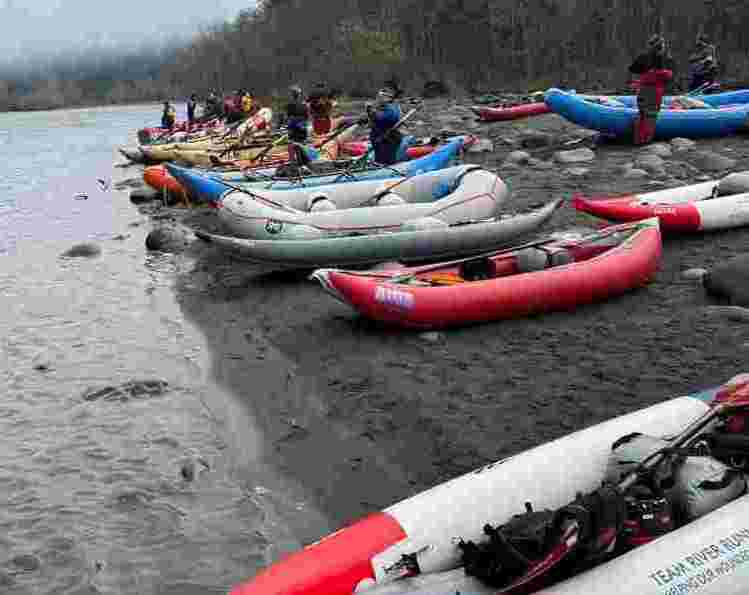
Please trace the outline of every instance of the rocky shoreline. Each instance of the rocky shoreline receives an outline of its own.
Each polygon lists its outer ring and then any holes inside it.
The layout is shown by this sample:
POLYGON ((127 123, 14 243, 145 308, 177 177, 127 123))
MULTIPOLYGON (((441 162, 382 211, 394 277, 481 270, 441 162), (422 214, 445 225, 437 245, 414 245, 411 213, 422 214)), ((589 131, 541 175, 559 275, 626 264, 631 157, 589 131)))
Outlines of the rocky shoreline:
MULTIPOLYGON (((266 435, 266 459, 307 490, 329 519, 331 528, 489 462, 609 418, 673 396, 718 384, 745 369, 749 354, 749 328, 741 312, 713 306, 693 268, 708 269, 747 249, 744 229, 689 237, 665 237, 662 268, 651 285, 621 298, 575 311, 455 330, 445 333, 407 333, 375 327, 327 296, 303 274, 265 274, 192 238, 190 229, 215 230, 214 212, 144 204, 138 206, 167 237, 166 249, 187 250, 194 264, 178 277, 175 289, 186 316, 201 328, 212 347, 213 371, 219 383, 242 398, 266 435)), ((465 158, 498 172, 512 190, 510 208, 520 208, 562 196, 643 192, 684 185, 749 168, 747 136, 695 142, 683 138, 642 148, 601 142, 594 135, 551 114, 517 122, 478 123, 467 105, 444 99, 429 100, 409 129, 416 136, 470 132, 481 139, 465 158)), ((541 233, 598 225, 597 221, 565 206, 541 233)), ((306 523, 302 512, 292 523, 303 542, 317 539, 324 528, 306 523)))

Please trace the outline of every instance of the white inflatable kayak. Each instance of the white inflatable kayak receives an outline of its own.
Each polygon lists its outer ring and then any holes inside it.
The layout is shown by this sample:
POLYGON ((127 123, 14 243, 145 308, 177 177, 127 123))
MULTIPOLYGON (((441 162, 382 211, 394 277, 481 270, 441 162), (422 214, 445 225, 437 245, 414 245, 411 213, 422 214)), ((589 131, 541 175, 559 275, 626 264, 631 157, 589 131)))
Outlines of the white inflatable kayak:
POLYGON ((228 192, 218 204, 218 217, 229 234, 237 237, 270 240, 291 239, 295 240, 342 236, 354 232, 363 234, 395 229, 408 221, 427 219, 437 225, 447 225, 465 221, 491 218, 497 215, 508 194, 507 185, 495 174, 476 166, 460 166, 406 179, 399 184, 376 181, 325 186, 308 191, 272 191, 250 194, 240 191, 228 192), (329 205, 328 209, 313 210, 322 202, 329 205), (308 205, 314 212, 296 209, 308 205), (336 209, 336 205, 348 207, 336 209))
MULTIPOLYGON (((494 463, 430 489, 338 531, 261 571, 255 578, 234 588, 230 595, 348 595, 359 592, 374 595, 461 595, 497 593, 463 572, 458 539, 482 541, 484 524, 501 524, 523 511, 526 502, 531 502, 536 510, 556 509, 571 502, 578 493, 598 489, 605 475, 613 442, 636 431, 666 439, 676 435, 711 408, 719 389, 711 389, 688 396, 680 397, 611 420, 494 463), (404 554, 417 560, 420 575, 406 579, 398 564, 404 554)), ((537 593, 545 595, 679 595, 690 593, 705 595, 736 595, 749 593, 749 497, 742 496, 712 512, 622 556, 537 593)))

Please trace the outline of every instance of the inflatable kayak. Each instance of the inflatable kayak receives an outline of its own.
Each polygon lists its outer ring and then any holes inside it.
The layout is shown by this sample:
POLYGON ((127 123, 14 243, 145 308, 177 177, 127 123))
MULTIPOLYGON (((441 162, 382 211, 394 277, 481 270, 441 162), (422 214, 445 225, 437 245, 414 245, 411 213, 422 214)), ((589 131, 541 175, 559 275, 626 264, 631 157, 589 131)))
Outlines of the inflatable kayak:
POLYGON ((497 175, 478 166, 459 166, 407 178, 401 183, 383 183, 377 180, 318 187, 310 190, 266 191, 249 194, 241 191, 232 191, 223 196, 219 204, 218 216, 227 233, 237 237, 273 240, 290 239, 297 240, 344 236, 352 233, 365 234, 396 232, 410 224, 415 228, 441 228, 463 221, 472 221, 495 217, 507 197, 507 187, 497 175))
POLYGON ((572 205, 576 209, 610 221, 636 221, 657 216, 663 230, 682 233, 712 231, 749 225, 749 174, 731 174, 723 179, 700 183, 692 185, 647 193, 605 198, 589 198, 579 195, 573 197, 572 205))
POLYGON ((457 137, 438 150, 424 157, 395 165, 344 171, 330 174, 305 176, 299 179, 288 178, 254 181, 236 181, 230 176, 231 182, 219 175, 214 177, 208 172, 202 173, 167 163, 166 167, 169 172, 195 200, 217 204, 229 189, 238 189, 248 191, 306 189, 311 187, 335 184, 346 184, 357 181, 372 180, 400 179, 446 168, 457 161, 464 145, 464 137, 457 137))
POLYGON ((330 266, 373 264, 396 260, 404 262, 423 261, 429 259, 442 260, 475 254, 498 248, 520 236, 534 231, 551 217, 562 201, 558 200, 527 213, 503 216, 483 221, 463 221, 453 224, 436 223, 431 217, 428 221, 411 220, 398 227, 363 234, 353 229, 346 235, 303 240, 253 240, 195 232, 198 237, 251 262, 275 269, 311 269, 330 266))
MULTIPOLYGON (((668 439, 683 433, 737 390, 746 390, 744 374, 731 380, 729 385, 682 396, 606 421, 470 472, 368 516, 280 560, 229 592, 233 595, 351 595, 358 592, 373 595, 487 595, 501 592, 466 574, 459 541, 485 542, 484 526, 505 524, 531 507, 536 511, 557 510, 573 501, 577 495, 599 489, 603 480, 619 468, 613 453, 647 437, 656 448, 669 445, 668 439)), ((583 570, 554 585, 531 586, 522 592, 543 595, 679 595, 689 593, 704 595, 744 595, 749 588, 749 531, 744 522, 749 514, 749 497, 734 489, 725 497, 724 487, 746 486, 746 480, 730 466, 708 455, 689 455, 682 464, 687 471, 710 464, 714 480, 694 481, 700 489, 687 485, 680 498, 685 508, 678 513, 682 523, 654 539, 648 539, 646 530, 636 533, 630 524, 630 540, 642 544, 587 571, 583 570), (703 511, 693 511, 696 518, 686 517, 690 506, 706 504, 703 511), (722 496, 710 501, 712 490, 722 496)), ((627 519, 640 515, 641 523, 634 528, 674 521, 671 517, 649 513, 655 503, 639 505, 635 499, 626 511, 627 519)), ((705 445, 717 445, 724 431, 720 421, 705 426, 698 435, 705 445)), ((746 435, 736 435, 733 441, 748 451, 746 435)), ((676 470, 677 478, 690 480, 690 475, 676 470)), ((642 461, 644 452, 632 464, 642 461)))
POLYGON ((531 103, 523 104, 507 107, 497 107, 475 106, 470 108, 482 121, 502 121, 513 120, 545 114, 551 112, 550 107, 544 102, 535 102, 531 103))
MULTIPOLYGON (((703 109, 673 110, 661 109, 656 123, 655 138, 663 140, 678 137, 687 137, 694 138, 727 136, 744 130, 749 112, 749 102, 738 106, 703 109)), ((631 136, 634 122, 639 116, 638 110, 633 107, 619 107, 604 105, 585 100, 584 96, 564 92, 558 89, 550 89, 545 96, 546 103, 555 113, 580 126, 614 136, 631 136)))
POLYGON ((335 298, 351 306, 366 317, 397 326, 420 329, 437 328, 500 320, 558 310, 569 310, 586 303, 606 300, 647 283, 655 273, 660 259, 661 241, 657 218, 643 222, 611 227, 585 238, 538 241, 527 247, 508 250, 458 262, 372 272, 360 272, 323 269, 314 272, 313 277, 335 298))

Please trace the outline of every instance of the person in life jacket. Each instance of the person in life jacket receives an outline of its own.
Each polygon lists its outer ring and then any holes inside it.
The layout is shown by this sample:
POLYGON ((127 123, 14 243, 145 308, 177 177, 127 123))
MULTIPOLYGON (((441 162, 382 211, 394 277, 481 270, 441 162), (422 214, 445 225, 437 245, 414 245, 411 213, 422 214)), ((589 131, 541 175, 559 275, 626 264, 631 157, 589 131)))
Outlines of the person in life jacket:
POLYGON ((396 90, 386 87, 378 92, 374 105, 367 104, 367 116, 362 117, 359 123, 371 125, 370 139, 374 152, 376 162, 383 165, 393 165, 402 159, 402 152, 403 136, 398 130, 394 128, 401 118, 401 109, 396 99, 396 90))
POLYGON ((307 98, 311 117, 313 130, 316 135, 322 135, 327 134, 331 131, 333 122, 332 113, 335 106, 335 99, 332 93, 324 83, 318 83, 307 98))
POLYGON ((221 108, 218 97, 215 91, 211 90, 208 95, 205 102, 205 108, 203 118, 205 120, 215 117, 219 117, 221 114, 221 108))
POLYGON ((286 106, 286 120, 288 139, 289 140, 288 149, 289 160, 300 165, 306 165, 309 161, 306 151, 305 145, 308 140, 308 128, 310 115, 308 106, 305 102, 302 90, 299 86, 293 85, 289 90, 289 101, 286 106))
POLYGON ((186 107, 187 109, 187 113, 188 125, 191 126, 195 123, 195 112, 197 105, 197 97, 195 94, 191 94, 190 98, 188 99, 186 107))
POLYGON ((162 120, 161 122, 162 128, 172 129, 176 123, 176 111, 169 101, 165 101, 162 116, 162 120))
POLYGON ((647 50, 636 58, 629 68, 630 73, 640 76, 639 89, 637 97, 639 116, 633 123, 633 140, 635 144, 646 144, 652 141, 655 134, 656 122, 667 83, 673 79, 674 62, 669 53, 665 39, 661 35, 657 34, 650 38, 647 50))
POLYGON ((693 91, 710 83, 715 83, 718 75, 718 66, 717 53, 715 45, 711 44, 709 38, 703 34, 699 34, 696 41, 695 51, 689 57, 689 92, 693 91))

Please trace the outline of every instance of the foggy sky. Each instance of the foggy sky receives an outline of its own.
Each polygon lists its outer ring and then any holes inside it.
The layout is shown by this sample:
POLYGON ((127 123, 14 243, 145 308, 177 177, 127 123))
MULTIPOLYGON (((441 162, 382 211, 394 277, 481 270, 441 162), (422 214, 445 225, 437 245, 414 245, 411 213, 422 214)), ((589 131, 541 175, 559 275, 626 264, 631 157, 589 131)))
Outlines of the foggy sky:
POLYGON ((42 54, 60 54, 83 47, 114 46, 129 48, 163 43, 177 35, 181 36, 198 30, 201 25, 235 17, 240 10, 254 6, 253 0, 0 0, 0 61, 17 63, 42 54))

